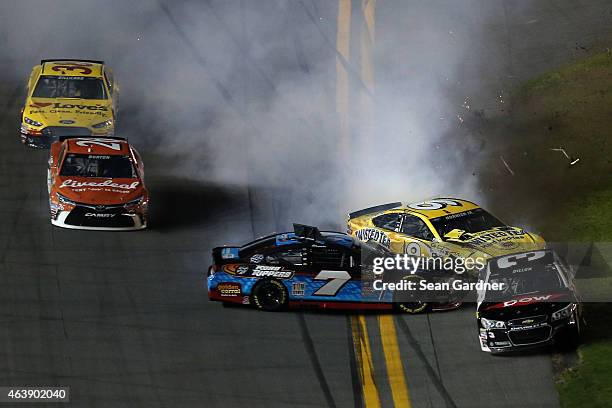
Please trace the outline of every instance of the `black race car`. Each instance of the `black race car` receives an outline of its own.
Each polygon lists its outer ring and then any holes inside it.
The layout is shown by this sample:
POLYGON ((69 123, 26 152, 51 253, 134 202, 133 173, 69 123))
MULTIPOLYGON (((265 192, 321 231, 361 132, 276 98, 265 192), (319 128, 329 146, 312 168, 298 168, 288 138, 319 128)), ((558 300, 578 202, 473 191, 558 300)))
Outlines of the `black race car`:
MULTIPOLYGON (((256 240, 240 247, 217 247, 212 250, 212 264, 208 271, 206 283, 210 300, 249 305, 268 311, 275 311, 290 307, 303 307, 349 309, 397 309, 406 313, 416 313, 432 310, 453 309, 462 303, 447 292, 439 293, 429 293, 429 299, 398 298, 396 293, 386 290, 377 290, 379 284, 405 279, 403 275, 390 272, 379 275, 373 274, 372 261, 373 257, 387 257, 393 255, 387 249, 373 243, 362 242, 342 232, 319 231, 316 227, 294 224, 294 232, 274 234, 256 240)), ((432 271, 420 272, 410 278, 423 277, 428 283, 452 279, 453 273, 432 271)))
POLYGON ((478 299, 476 316, 481 349, 486 352, 499 353, 554 344, 566 347, 575 347, 579 343, 582 321, 582 307, 574 283, 572 270, 563 259, 550 250, 543 250, 508 255, 492 259, 482 272, 479 281, 478 299))

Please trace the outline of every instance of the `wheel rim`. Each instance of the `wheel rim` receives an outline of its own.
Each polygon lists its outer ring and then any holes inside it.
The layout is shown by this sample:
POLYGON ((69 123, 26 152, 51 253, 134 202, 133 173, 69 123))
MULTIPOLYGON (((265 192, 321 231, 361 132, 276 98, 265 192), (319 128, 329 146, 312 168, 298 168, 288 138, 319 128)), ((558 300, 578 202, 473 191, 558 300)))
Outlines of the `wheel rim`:
POLYGON ((259 301, 263 307, 270 307, 274 308, 281 305, 282 291, 278 286, 271 283, 265 283, 260 290, 259 301))

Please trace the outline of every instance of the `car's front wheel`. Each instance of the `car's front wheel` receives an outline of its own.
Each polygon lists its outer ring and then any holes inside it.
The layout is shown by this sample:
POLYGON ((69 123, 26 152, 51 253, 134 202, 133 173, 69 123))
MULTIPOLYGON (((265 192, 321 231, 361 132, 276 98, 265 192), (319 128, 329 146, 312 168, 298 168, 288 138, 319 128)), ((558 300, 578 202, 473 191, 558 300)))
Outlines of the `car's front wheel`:
POLYGON ((252 296, 252 302, 258 309, 268 311, 281 311, 287 306, 288 300, 288 295, 287 290, 283 283, 274 279, 266 279, 268 280, 263 280, 257 283, 253 289, 252 296))

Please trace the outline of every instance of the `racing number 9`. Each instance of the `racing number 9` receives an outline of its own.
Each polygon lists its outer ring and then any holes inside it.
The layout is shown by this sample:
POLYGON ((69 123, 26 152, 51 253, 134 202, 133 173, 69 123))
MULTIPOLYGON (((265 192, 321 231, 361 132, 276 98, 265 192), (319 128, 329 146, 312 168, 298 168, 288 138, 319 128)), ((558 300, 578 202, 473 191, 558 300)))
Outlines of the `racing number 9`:
POLYGON ((323 270, 314 277, 315 280, 327 280, 329 281, 319 288, 313 295, 320 296, 335 296, 337 293, 351 278, 350 274, 346 271, 330 270, 323 270))

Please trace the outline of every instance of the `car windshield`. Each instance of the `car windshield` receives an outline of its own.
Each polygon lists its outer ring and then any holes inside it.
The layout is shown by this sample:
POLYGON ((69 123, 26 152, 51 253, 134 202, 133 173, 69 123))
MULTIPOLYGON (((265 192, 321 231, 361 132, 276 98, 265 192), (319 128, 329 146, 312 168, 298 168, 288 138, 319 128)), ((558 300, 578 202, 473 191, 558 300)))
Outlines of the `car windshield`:
MULTIPOLYGON (((503 284, 504 292, 492 291, 497 293, 491 295, 495 297, 500 297, 504 298, 533 293, 544 292, 552 292, 566 288, 566 287, 555 264, 549 264, 540 268, 523 273, 501 274, 492 274, 487 282, 492 283, 503 284)), ((489 299, 491 296, 487 296, 489 299)))
POLYGON ((462 230, 469 233, 475 233, 491 229, 495 227, 501 227, 505 225, 502 222, 481 208, 431 219, 431 222, 441 237, 453 230, 456 229, 462 230))
POLYGON ((90 99, 107 99, 105 89, 101 78, 79 77, 55 76, 41 76, 37 83, 32 96, 43 98, 67 98, 90 99))
POLYGON ((78 154, 69 153, 64 161, 60 172, 60 176, 91 177, 118 178, 135 178, 136 174, 129 156, 119 155, 100 155, 78 154))

